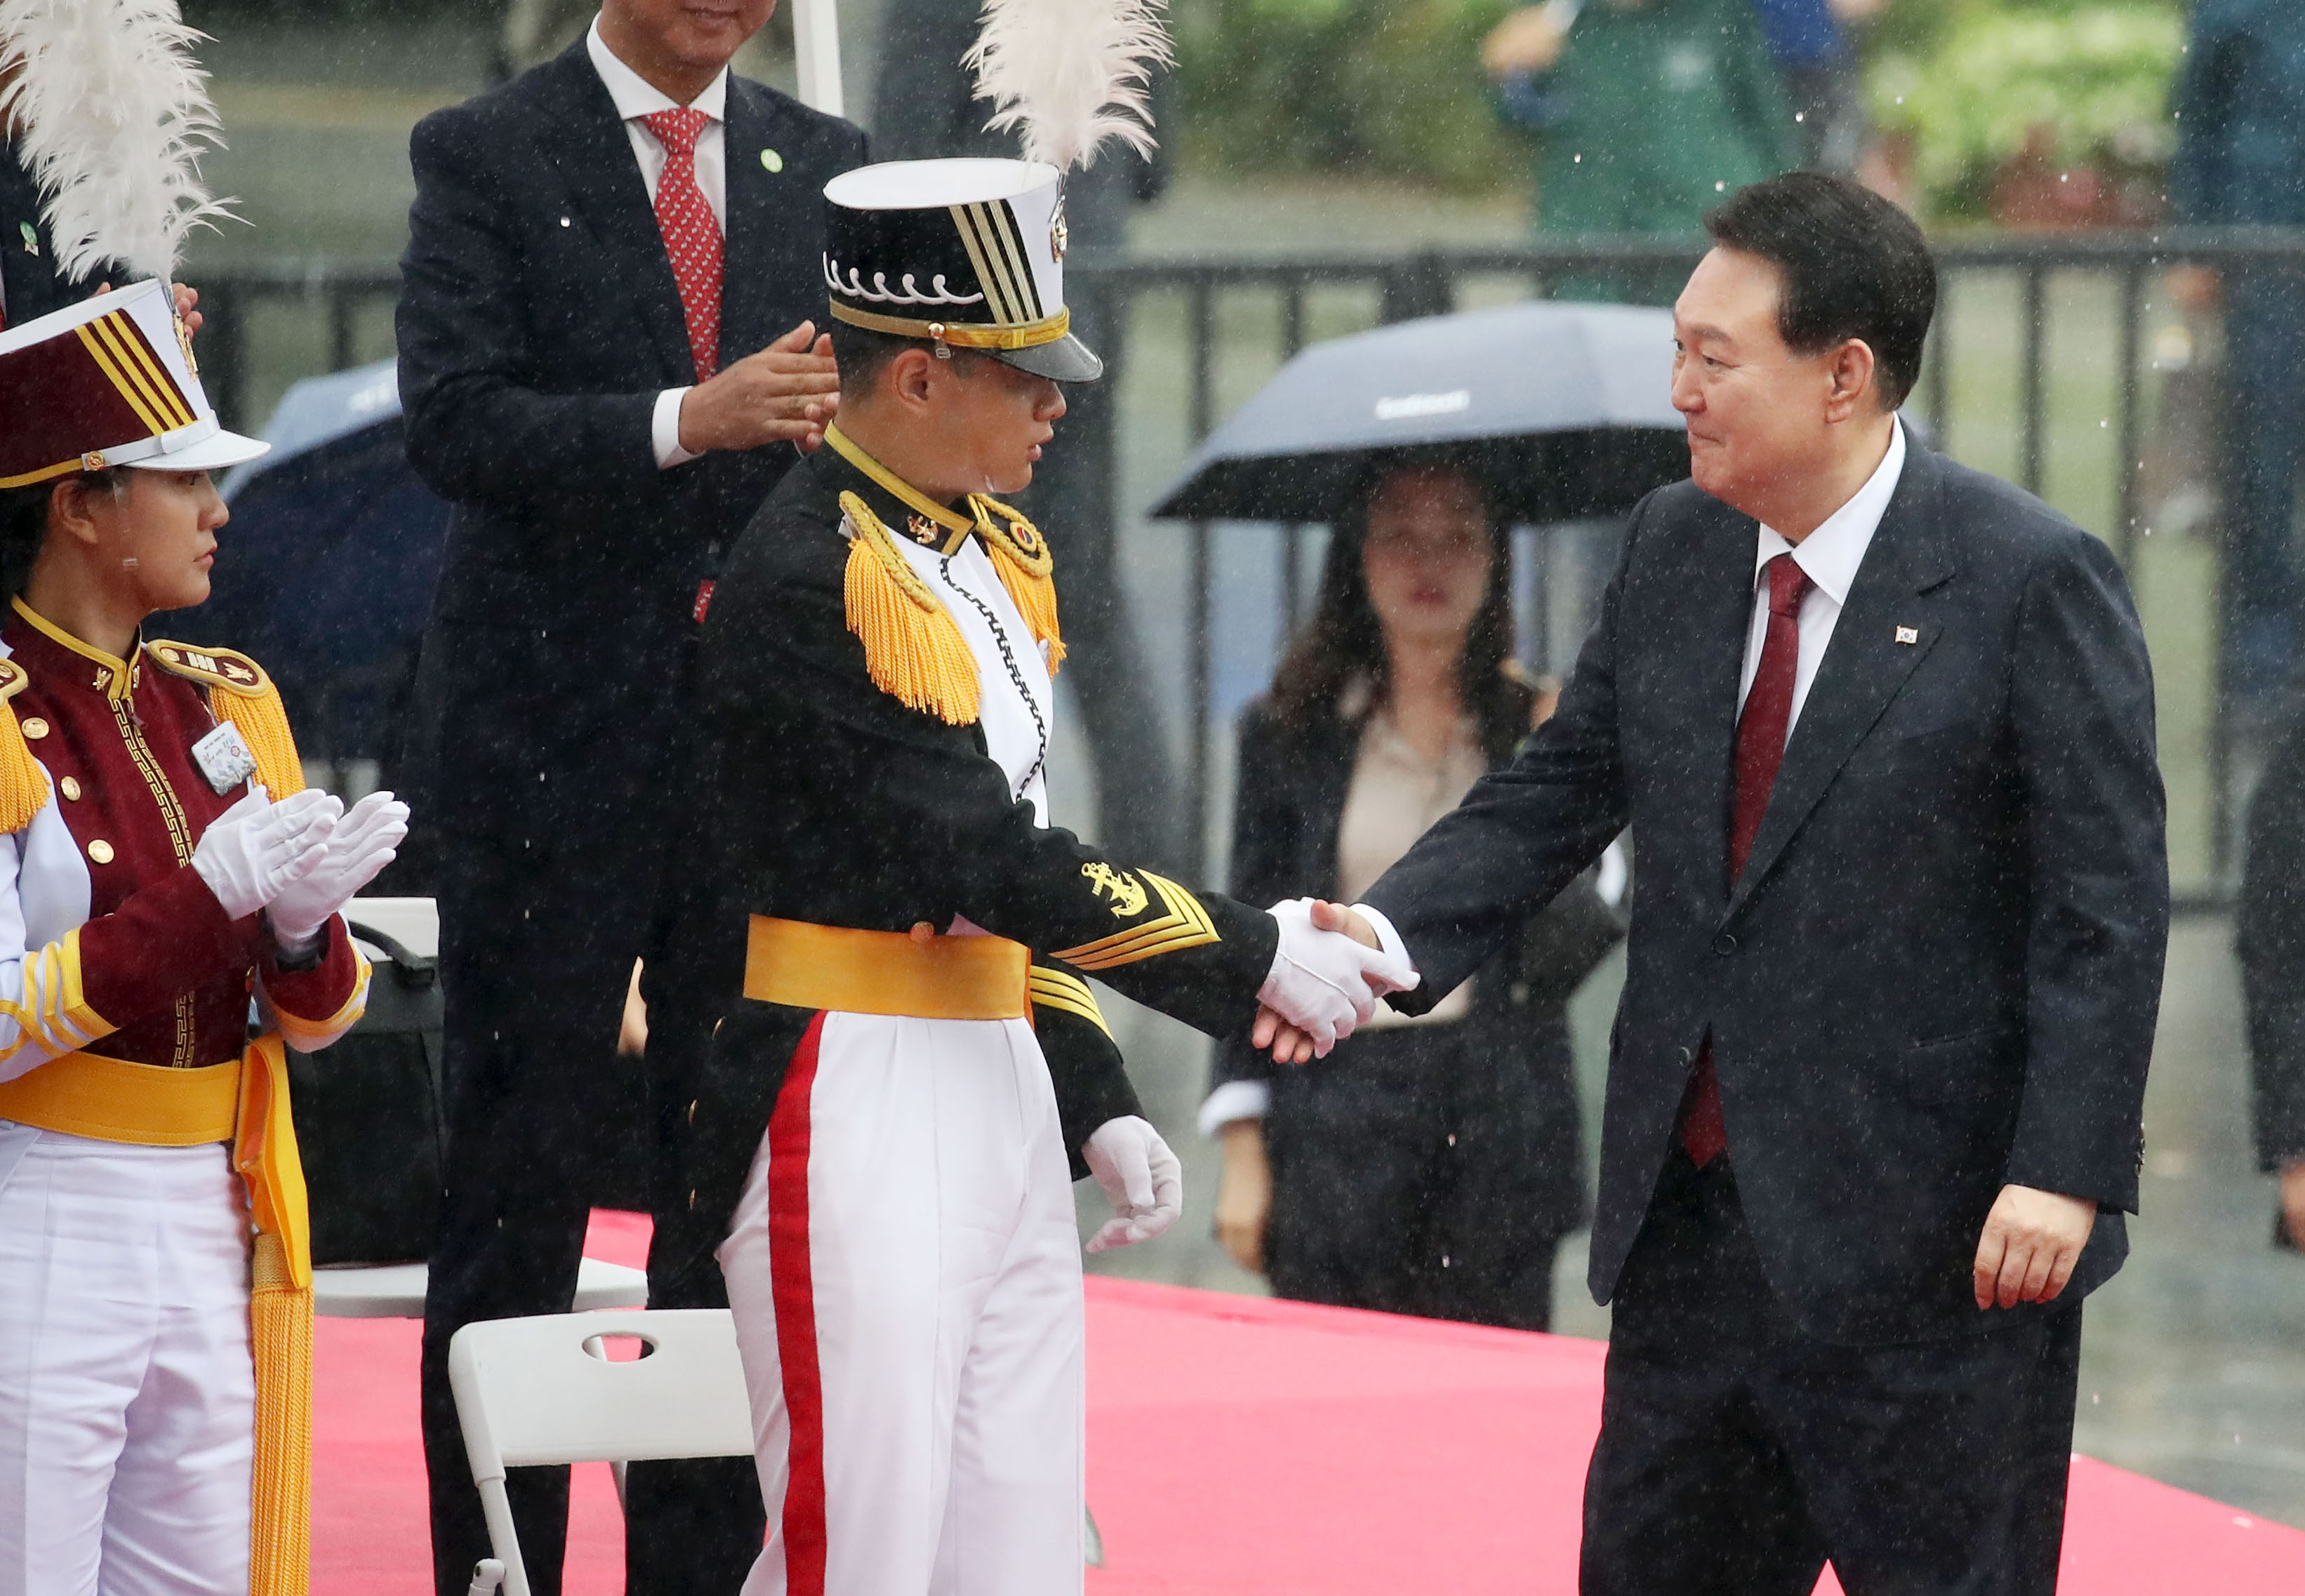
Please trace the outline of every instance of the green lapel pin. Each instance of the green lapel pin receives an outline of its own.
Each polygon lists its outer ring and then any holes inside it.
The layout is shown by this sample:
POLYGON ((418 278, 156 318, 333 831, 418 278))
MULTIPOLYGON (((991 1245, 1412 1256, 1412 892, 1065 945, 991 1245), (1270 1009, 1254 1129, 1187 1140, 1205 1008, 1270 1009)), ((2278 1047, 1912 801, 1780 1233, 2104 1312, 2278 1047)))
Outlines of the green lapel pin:
POLYGON ((20 223, 20 229, 24 249, 32 255, 38 256, 40 251, 37 231, 32 224, 28 221, 20 223))
POLYGON ((775 149, 764 149, 761 153, 761 164, 770 174, 779 174, 784 168, 784 159, 775 149))

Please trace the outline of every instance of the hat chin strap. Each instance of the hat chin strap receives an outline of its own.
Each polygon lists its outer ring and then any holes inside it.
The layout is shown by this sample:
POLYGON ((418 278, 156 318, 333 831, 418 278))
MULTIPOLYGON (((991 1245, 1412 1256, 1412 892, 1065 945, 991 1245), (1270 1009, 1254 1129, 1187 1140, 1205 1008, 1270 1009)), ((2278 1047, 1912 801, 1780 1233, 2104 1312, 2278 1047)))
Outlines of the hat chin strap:
POLYGON ((942 322, 889 316, 857 310, 834 301, 829 309, 835 319, 870 331, 928 341, 942 345, 980 350, 1013 351, 1059 342, 1069 333, 1069 308, 1061 308, 1052 315, 1033 322, 1010 326, 942 322))
POLYGON ((78 471, 92 471, 129 465, 142 465, 149 469, 166 469, 163 457, 208 439, 222 430, 214 414, 200 417, 186 427, 84 453, 30 472, 0 479, 0 489, 26 486, 78 471))

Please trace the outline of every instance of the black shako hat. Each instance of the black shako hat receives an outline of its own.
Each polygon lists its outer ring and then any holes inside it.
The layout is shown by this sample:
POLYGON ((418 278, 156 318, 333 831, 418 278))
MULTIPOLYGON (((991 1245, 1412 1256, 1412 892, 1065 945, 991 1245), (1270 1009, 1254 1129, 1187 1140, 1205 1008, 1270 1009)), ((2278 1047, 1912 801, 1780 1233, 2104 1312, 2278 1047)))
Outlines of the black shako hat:
POLYGON ((878 164, 845 173, 826 185, 827 232, 824 274, 834 318, 861 328, 948 346, 982 351, 1022 370, 1061 382, 1093 382, 1103 374, 1102 361, 1070 333, 1061 280, 1067 240, 1059 171, 1046 163, 987 158, 947 158, 878 164))

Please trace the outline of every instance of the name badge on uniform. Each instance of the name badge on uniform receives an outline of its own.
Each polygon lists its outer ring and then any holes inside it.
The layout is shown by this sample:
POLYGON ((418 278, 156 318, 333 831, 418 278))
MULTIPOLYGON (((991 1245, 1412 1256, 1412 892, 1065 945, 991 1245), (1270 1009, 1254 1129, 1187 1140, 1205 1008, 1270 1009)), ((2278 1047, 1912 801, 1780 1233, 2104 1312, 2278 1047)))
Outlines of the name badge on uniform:
POLYGON ((226 722, 219 725, 194 743, 191 751, 204 777, 216 794, 222 795, 257 774, 258 763, 235 725, 226 722))

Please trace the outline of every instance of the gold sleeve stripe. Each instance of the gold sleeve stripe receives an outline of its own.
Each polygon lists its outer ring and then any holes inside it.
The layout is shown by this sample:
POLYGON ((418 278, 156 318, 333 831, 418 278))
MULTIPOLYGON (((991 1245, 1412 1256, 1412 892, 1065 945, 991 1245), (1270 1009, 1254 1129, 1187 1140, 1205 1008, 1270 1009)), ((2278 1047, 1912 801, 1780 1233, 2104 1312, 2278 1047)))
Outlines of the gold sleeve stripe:
POLYGON ((1112 1034, 1091 989, 1076 977, 1048 967, 1033 965, 1029 972, 1029 995, 1034 1006, 1065 1012, 1090 1021, 1110 1040, 1112 1034))
POLYGON ((0 1001, 0 1016, 13 1020, 20 1029, 16 1040, 0 1051, 2 1062, 29 1046, 51 1057, 75 1051, 117 1029, 88 1006, 82 989, 77 927, 61 940, 26 953, 22 965, 22 1002, 0 1001))
POLYGON ((326 1020, 314 1021, 294 1014, 267 996, 273 1019, 284 1040, 299 1052, 310 1052, 331 1044, 353 1026, 364 1014, 372 968, 370 962, 354 951, 357 969, 353 992, 343 1006, 326 1020))
POLYGON ((1221 938, 1204 907, 1188 890, 1147 870, 1137 872, 1154 887, 1167 912, 1161 917, 1074 948, 1056 951, 1054 956, 1078 968, 1092 971, 1117 967, 1161 955, 1219 942, 1221 938))

